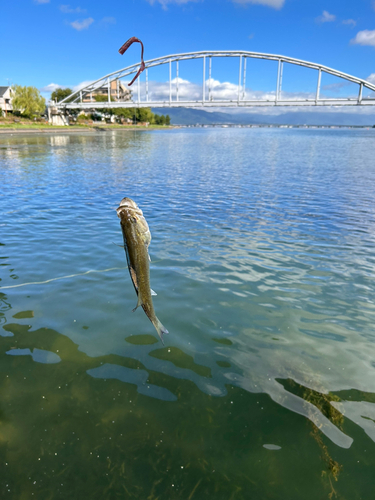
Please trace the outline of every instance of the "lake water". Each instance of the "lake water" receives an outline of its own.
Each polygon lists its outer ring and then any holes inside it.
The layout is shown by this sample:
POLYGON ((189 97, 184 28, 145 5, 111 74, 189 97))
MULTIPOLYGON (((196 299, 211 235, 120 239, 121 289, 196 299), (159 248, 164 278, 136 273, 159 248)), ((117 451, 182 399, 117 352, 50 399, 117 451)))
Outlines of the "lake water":
POLYGON ((19 500, 92 499, 272 500, 371 499, 375 490, 375 130, 178 129, 169 131, 88 133, 76 135, 0 135, 0 497, 19 500), (137 302, 122 247, 122 235, 115 209, 124 196, 132 197, 142 209, 151 229, 151 287, 158 293, 153 302, 158 317, 170 332, 162 346, 152 325, 141 309, 131 312, 137 302))

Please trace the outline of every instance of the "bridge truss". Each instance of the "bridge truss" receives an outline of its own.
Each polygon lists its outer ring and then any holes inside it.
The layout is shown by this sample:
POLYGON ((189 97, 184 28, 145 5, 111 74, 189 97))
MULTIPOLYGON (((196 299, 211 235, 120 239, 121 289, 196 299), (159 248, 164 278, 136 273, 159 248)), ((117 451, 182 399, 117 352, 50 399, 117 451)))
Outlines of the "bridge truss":
POLYGON ((140 63, 135 64, 106 75, 80 89, 55 105, 57 109, 62 112, 69 109, 85 109, 126 107, 231 107, 274 106, 354 106, 375 105, 375 85, 365 80, 319 64, 279 55, 244 51, 203 51, 170 55, 146 61, 145 80, 141 87, 140 79, 137 79, 135 96, 129 101, 120 101, 112 102, 111 97, 111 82, 126 79, 138 71, 140 63), (276 85, 271 97, 267 99, 248 99, 246 95, 246 72, 248 59, 259 59, 275 61, 277 65, 276 85), (235 99, 214 99, 212 85, 212 58, 222 57, 238 58, 239 62, 238 73, 238 91, 235 99), (282 94, 283 69, 285 64, 300 66, 315 70, 317 74, 315 94, 306 98, 296 98, 286 99, 282 94), (202 59, 202 83, 201 92, 202 98, 182 100, 179 90, 179 61, 202 59), (358 92, 355 97, 341 98, 333 98, 321 97, 321 81, 322 73, 326 73, 358 85, 358 92), (150 96, 148 70, 161 65, 169 65, 169 94, 166 99, 151 100, 150 96), (92 97, 95 92, 104 87, 108 88, 108 100, 104 102, 97 102, 92 97), (364 88, 374 93, 367 97, 363 96, 364 88), (172 81, 172 65, 174 65, 176 78, 172 81))

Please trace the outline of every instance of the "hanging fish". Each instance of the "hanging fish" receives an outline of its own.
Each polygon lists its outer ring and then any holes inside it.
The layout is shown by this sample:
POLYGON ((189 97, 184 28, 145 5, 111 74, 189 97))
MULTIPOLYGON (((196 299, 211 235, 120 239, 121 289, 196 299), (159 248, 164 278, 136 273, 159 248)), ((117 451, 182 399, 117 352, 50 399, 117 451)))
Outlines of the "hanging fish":
POLYGON ((138 301, 134 311, 141 306, 148 317, 153 324, 163 344, 163 334, 168 334, 168 331, 157 318, 155 313, 151 296, 156 294, 150 288, 149 258, 148 247, 151 241, 151 234, 147 222, 144 217, 142 211, 132 199, 126 197, 121 200, 120 205, 117 209, 117 214, 120 219, 124 242, 124 246, 129 270, 133 285, 138 296, 138 301))

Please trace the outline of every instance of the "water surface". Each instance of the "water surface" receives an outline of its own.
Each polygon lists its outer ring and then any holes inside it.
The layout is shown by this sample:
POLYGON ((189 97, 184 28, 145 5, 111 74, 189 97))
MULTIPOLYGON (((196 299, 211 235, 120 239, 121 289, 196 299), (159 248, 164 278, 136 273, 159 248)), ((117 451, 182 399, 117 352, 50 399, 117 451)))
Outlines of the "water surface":
POLYGON ((0 361, 0 497, 17 499, 126 498, 153 499, 275 499, 373 498, 375 457, 375 134, 374 130, 180 129, 171 131, 125 132, 46 136, 8 135, 0 137, 0 361), (143 311, 130 312, 137 302, 126 265, 121 232, 115 209, 124 195, 133 198, 143 210, 151 230, 151 281, 157 315, 170 332, 164 347, 143 311))

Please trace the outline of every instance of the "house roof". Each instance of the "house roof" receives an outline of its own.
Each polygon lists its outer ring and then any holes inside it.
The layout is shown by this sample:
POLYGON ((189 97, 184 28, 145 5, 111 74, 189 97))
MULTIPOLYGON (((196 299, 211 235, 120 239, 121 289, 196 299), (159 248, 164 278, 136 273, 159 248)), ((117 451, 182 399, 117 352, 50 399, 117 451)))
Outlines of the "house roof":
POLYGON ((9 86, 0 86, 0 97, 2 97, 5 93, 8 90, 9 86))

